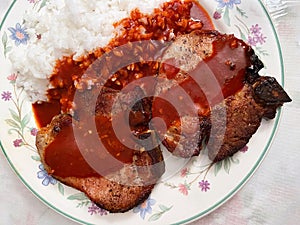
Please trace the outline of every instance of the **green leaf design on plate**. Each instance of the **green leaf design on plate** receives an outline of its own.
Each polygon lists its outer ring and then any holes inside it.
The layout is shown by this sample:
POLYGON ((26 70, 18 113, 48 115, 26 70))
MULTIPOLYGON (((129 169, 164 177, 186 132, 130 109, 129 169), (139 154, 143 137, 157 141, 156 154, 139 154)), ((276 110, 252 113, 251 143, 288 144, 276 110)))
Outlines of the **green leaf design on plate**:
POLYGON ((268 56, 270 54, 268 52, 261 47, 257 46, 255 47, 259 54, 264 56, 268 56))
POLYGON ((245 41, 247 41, 247 37, 246 36, 243 32, 239 26, 235 25, 237 28, 240 34, 241 39, 245 41))
POLYGON ((241 163, 240 162, 239 159, 237 159, 233 157, 229 157, 225 159, 214 164, 214 175, 217 176, 217 175, 221 170, 223 167, 225 171, 228 175, 230 172, 230 171, 232 163, 237 164, 241 163))
POLYGON ((157 214, 153 214, 148 220, 150 222, 157 221, 155 220, 161 219, 159 218, 163 215, 160 213, 155 213, 157 214))
POLYGON ((229 174, 230 170, 231 162, 229 157, 223 160, 224 162, 224 169, 227 174, 229 174))
POLYGON ((7 33, 5 31, 2 36, 2 43, 4 46, 5 47, 6 47, 8 39, 7 33))
POLYGON ((81 208, 85 206, 86 206, 92 202, 89 200, 85 200, 87 201, 83 201, 77 204, 76 208, 81 208))
POLYGON ((7 33, 5 32, 3 32, 2 38, 2 42, 4 51, 4 55, 6 58, 7 53, 12 50, 12 47, 7 45, 8 39, 7 33))
POLYGON ((31 158, 35 161, 41 161, 40 156, 36 155, 38 156, 31 156, 31 158))
POLYGON ((231 162, 235 164, 239 164, 240 162, 238 158, 235 159, 234 157, 230 157, 231 162))
POLYGON ((58 183, 58 189, 61 194, 64 195, 64 187, 59 181, 58 183))
POLYGON ((168 207, 161 204, 160 203, 159 207, 161 211, 158 212, 154 214, 150 217, 149 217, 148 221, 151 222, 155 221, 161 218, 162 215, 167 212, 171 209, 172 209, 173 206, 168 207))
POLYGON ((239 13, 242 17, 248 18, 248 16, 247 16, 245 11, 237 6, 236 7, 236 8, 239 13))
POLYGON ((160 203, 159 208, 163 211, 169 210, 167 209, 169 208, 165 206, 161 204, 160 203))
POLYGON ((220 161, 214 164, 214 175, 217 176, 217 174, 218 174, 222 167, 223 162, 221 161, 220 161))
POLYGON ((74 194, 68 197, 67 199, 70 200, 76 200, 81 201, 88 200, 88 197, 83 193, 78 193, 74 194))
POLYGON ((6 119, 5 121, 8 125, 17 129, 19 130, 22 128, 18 125, 20 124, 17 124, 14 120, 10 119, 6 119))
POLYGON ((178 186, 174 184, 170 183, 166 183, 168 182, 164 183, 164 185, 172 189, 176 189, 178 186))
POLYGON ((8 134, 10 135, 14 133, 19 133, 19 127, 18 129, 12 128, 8 130, 8 134))
POLYGON ((45 5, 46 7, 46 4, 48 0, 43 0, 41 3, 38 11, 40 11, 45 5))
POLYGON ((11 46, 7 46, 4 50, 4 55, 6 58, 7 53, 11 51, 12 49, 12 47, 11 46))
POLYGON ((229 9, 227 6, 224 13, 224 17, 223 15, 224 19, 224 21, 226 25, 231 26, 231 24, 229 14, 229 9))
POLYGON ((22 120, 21 123, 22 128, 25 128, 28 124, 29 123, 31 118, 31 114, 29 113, 25 115, 22 120))
POLYGON ((9 109, 10 113, 12 118, 19 123, 20 121, 19 115, 13 110, 11 109, 9 109))

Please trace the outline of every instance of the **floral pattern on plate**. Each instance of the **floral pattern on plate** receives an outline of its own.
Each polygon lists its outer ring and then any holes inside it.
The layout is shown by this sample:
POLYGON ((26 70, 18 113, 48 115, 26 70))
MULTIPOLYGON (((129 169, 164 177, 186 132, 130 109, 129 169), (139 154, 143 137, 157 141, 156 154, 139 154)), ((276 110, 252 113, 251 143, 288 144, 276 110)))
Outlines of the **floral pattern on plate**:
MULTIPOLYGON (((27 157, 26 161, 30 160, 35 163, 32 173, 35 181, 31 181, 26 185, 30 187, 30 182, 37 182, 42 191, 36 190, 41 195, 45 195, 46 202, 51 201, 47 195, 52 191, 59 194, 54 197, 65 200, 68 208, 56 208, 59 212, 68 211, 66 215, 85 222, 86 223, 96 223, 102 221, 97 217, 107 216, 113 219, 113 215, 102 209, 92 202, 82 193, 65 186, 47 174, 40 162, 39 156, 34 145, 34 139, 37 133, 31 113, 24 105, 29 103, 24 99, 22 88, 17 88, 15 82, 18 75, 16 71, 11 71, 2 82, 8 82, 4 89, 0 89, 2 105, 7 109, 8 115, 5 119, 6 129, 8 137, 8 141, 3 151, 7 152, 12 151, 27 151, 27 157), (88 220, 92 217, 94 220, 88 220)), ((154 193, 144 202, 127 213, 123 215, 130 214, 133 216, 129 222, 137 223, 150 222, 154 224, 173 223, 172 218, 180 214, 180 210, 186 207, 188 203, 193 201, 194 196, 205 196, 208 200, 219 189, 218 185, 220 180, 229 178, 232 171, 240 170, 245 162, 239 163, 243 159, 257 150, 250 145, 241 149, 239 155, 227 159, 213 165, 209 164, 204 164, 200 161, 194 160, 182 169, 169 180, 159 183, 156 188, 173 197, 169 201, 160 194, 154 193), (183 199, 179 205, 177 199, 183 199)), ((240 38, 249 43, 260 56, 266 58, 270 56, 264 48, 271 39, 272 31, 259 21, 256 23, 250 22, 251 14, 249 10, 248 4, 255 4, 259 7, 258 1, 234 0, 215 0, 208 3, 212 5, 210 12, 214 21, 220 23, 225 24, 228 29, 237 29, 240 38)), ((25 26, 20 22, 21 20, 12 22, 8 20, 1 30, 2 44, 2 56, 7 57, 13 48, 20 48, 26 45, 31 38, 37 38, 29 35, 25 26)), ((46 5, 47 0, 24 0, 29 7, 39 10, 46 5)), ((199 218, 206 209, 201 209, 198 215, 199 218)), ((213 203, 211 208, 217 208, 213 203)), ((190 218, 183 218, 179 221, 182 221, 190 218)), ((236 186, 241 186, 238 181, 236 186)), ((216 203, 221 199, 216 199, 216 203)), ((256 160, 254 164, 258 164, 256 160)), ((205 0, 203 4, 205 7, 205 0)))
POLYGON ((77 203, 76 208, 83 209, 81 208, 85 208, 87 213, 92 216, 95 215, 105 216, 109 214, 109 212, 101 208, 94 203, 90 201, 90 199, 83 193, 79 192, 74 194, 73 194, 66 198, 69 200, 78 202, 77 203))

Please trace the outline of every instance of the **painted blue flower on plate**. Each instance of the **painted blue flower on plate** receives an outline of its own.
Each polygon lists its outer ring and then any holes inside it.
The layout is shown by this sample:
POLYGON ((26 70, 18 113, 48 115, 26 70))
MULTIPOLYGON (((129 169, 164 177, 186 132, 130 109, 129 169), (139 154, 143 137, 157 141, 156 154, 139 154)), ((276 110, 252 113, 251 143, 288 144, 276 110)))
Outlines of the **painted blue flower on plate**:
POLYGON ((49 175, 42 164, 40 164, 39 167, 40 171, 37 172, 37 176, 38 178, 43 180, 42 183, 44 186, 48 186, 50 184, 55 185, 57 182, 57 180, 53 178, 53 177, 49 175))
POLYGON ((29 35, 26 31, 26 28, 24 27, 22 27, 20 23, 17 23, 15 27, 9 27, 8 29, 11 33, 10 38, 15 41, 15 45, 18 46, 21 44, 22 44, 26 45, 28 40, 29 40, 29 35))
POLYGON ((235 6, 233 5, 241 4, 241 0, 215 0, 219 3, 218 8, 222 8, 229 7, 231 9, 235 6))
POLYGON ((140 217, 144 220, 147 213, 151 214, 152 212, 152 206, 157 202, 153 199, 149 198, 146 200, 141 204, 133 209, 133 212, 136 213, 140 213, 140 217))

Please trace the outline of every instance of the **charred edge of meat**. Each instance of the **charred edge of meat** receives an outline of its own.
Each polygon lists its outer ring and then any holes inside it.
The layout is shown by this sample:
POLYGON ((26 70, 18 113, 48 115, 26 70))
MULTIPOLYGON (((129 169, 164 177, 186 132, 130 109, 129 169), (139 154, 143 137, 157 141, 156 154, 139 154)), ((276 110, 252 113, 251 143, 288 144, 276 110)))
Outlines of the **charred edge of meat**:
POLYGON ((148 132, 149 128, 149 124, 152 118, 152 105, 153 97, 144 97, 136 102, 132 107, 130 110, 129 117, 129 123, 130 127, 134 134, 136 136, 140 139, 145 139, 147 138, 152 134, 148 132))
POLYGON ((250 58, 251 67, 247 68, 246 73, 246 77, 245 81, 250 84, 251 84, 254 89, 254 93, 255 99, 258 103, 264 106, 275 106, 277 107, 282 106, 283 103, 292 101, 291 99, 284 90, 282 86, 278 83, 274 77, 264 76, 259 76, 259 72, 264 66, 263 62, 259 58, 255 53, 253 49, 251 48, 248 53, 250 58))
POLYGON ((199 118, 200 122, 200 132, 201 136, 199 144, 199 153, 203 147, 204 146, 209 142, 208 137, 210 136, 211 126, 212 126, 210 117, 204 117, 204 116, 199 118))
MULTIPOLYGON (((97 205, 98 207, 106 210, 110 212, 111 213, 125 213, 132 209, 133 207, 141 204, 149 198, 150 194, 151 194, 154 187, 154 185, 150 185, 146 187, 146 188, 135 202, 125 208, 120 209, 119 207, 112 207, 108 209, 105 208, 107 208, 105 204, 102 204, 98 202, 94 201, 93 203, 97 205)), ((127 187, 123 185, 124 189, 125 188, 127 187)), ((126 188, 130 189, 129 187, 126 188)))
POLYGON ((150 131, 149 129, 148 133, 150 133, 149 140, 149 141, 144 142, 146 141, 142 140, 141 145, 149 149, 152 147, 152 149, 147 151, 148 155, 151 157, 152 161, 151 171, 155 178, 159 178, 160 177, 164 174, 165 170, 165 163, 163 157, 162 153, 161 155, 161 150, 158 143, 158 138, 155 131, 150 131), (150 146, 147 145, 150 144, 150 146))
POLYGON ((290 102, 292 101, 281 85, 277 82, 275 78, 266 76, 259 76, 259 72, 264 66, 263 62, 259 58, 255 53, 252 47, 248 52, 251 63, 251 67, 247 68, 246 73, 246 77, 245 82, 251 84, 254 91, 254 98, 256 103, 264 107, 265 111, 263 117, 267 119, 271 119, 275 118, 277 108, 283 105, 283 103, 290 102))
POLYGON ((149 150, 148 151, 149 156, 153 159, 153 165, 151 168, 152 172, 156 177, 160 177, 165 171, 165 165, 162 156, 158 151, 161 151, 158 145, 158 139, 156 133, 150 129, 150 122, 152 118, 152 107, 153 97, 143 97, 135 102, 135 104, 131 108, 129 114, 129 124, 132 132, 138 139, 137 143, 149 150), (161 157, 157 158, 158 155, 161 155, 161 157))
POLYGON ((283 103, 289 102, 293 101, 291 99, 280 84, 276 81, 276 79, 272 77, 265 76, 263 77, 259 77, 253 85, 254 94, 254 98, 256 102, 264 107, 265 109, 264 117, 268 119, 272 119, 275 118, 277 108, 283 105, 283 103))
MULTIPOLYGON (((247 143, 251 137, 256 131, 262 118, 271 119, 275 117, 277 108, 281 106, 286 102, 292 101, 274 77, 264 77, 259 75, 259 71, 264 68, 264 64, 255 53, 255 51, 250 47, 246 54, 250 61, 251 67, 246 68, 245 81, 244 79, 245 85, 249 85, 252 94, 249 98, 253 99, 252 103, 261 107, 262 112, 259 117, 251 127, 253 128, 247 130, 248 134, 240 136, 239 144, 233 145, 229 142, 224 143, 223 150, 215 152, 213 161, 219 161, 229 156, 231 156, 247 143)), ((135 103, 133 107, 130 110, 130 116, 129 120, 131 129, 134 135, 143 142, 143 145, 149 146, 153 144, 150 140, 153 134, 150 130, 149 123, 152 118, 152 104, 153 98, 145 97, 135 103)), ((178 152, 173 152, 173 154, 183 157, 189 157, 199 155, 202 147, 208 143, 211 131, 211 125, 210 116, 199 118, 199 130, 194 138, 197 138, 198 143, 198 147, 189 146, 189 142, 192 138, 184 137, 185 140, 183 146, 193 150, 185 152, 185 148, 178 152)), ((168 150, 177 148, 171 140, 171 143, 164 139, 163 144, 166 146, 168 150)), ((211 37, 215 37, 221 34, 215 30, 205 33, 211 37)), ((175 137, 177 132, 172 132, 175 137)), ((253 116, 256 117, 255 112, 253 112, 253 116)), ((244 129, 240 128, 236 127, 236 129, 244 129)), ((228 118, 229 120, 235 118, 228 118)))
POLYGON ((55 137, 60 131, 61 131, 63 127, 67 127, 72 125, 72 116, 68 114, 61 114, 57 119, 53 121, 56 124, 53 126, 52 133, 55 137))
POLYGON ((256 101, 260 103, 265 106, 280 106, 284 103, 293 101, 291 99, 284 90, 281 85, 277 82, 275 78, 266 76, 262 77, 260 77, 254 84, 253 86, 256 99, 256 101))
POLYGON ((246 71, 246 79, 245 79, 247 83, 252 84, 261 76, 259 76, 259 72, 263 67, 264 69, 264 65, 263 63, 255 53, 253 49, 251 47, 248 53, 248 55, 250 59, 251 65, 251 67, 247 68, 246 71))

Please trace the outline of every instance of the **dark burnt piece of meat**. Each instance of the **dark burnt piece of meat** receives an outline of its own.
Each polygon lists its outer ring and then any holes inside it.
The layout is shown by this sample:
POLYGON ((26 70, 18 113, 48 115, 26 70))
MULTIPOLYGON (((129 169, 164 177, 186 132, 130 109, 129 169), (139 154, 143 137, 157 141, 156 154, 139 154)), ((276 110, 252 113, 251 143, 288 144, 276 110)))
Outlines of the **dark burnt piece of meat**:
POLYGON ((152 111, 154 117, 158 116, 164 119, 167 130, 163 130, 159 124, 155 127, 165 147, 176 156, 187 158, 198 155, 203 147, 203 143, 207 144, 209 158, 214 162, 220 161, 227 157, 231 156, 245 146, 258 128, 263 118, 270 119, 275 117, 277 108, 292 100, 273 77, 261 76, 257 73, 265 66, 255 54, 252 48, 232 35, 221 34, 216 31, 195 31, 189 34, 178 36, 165 52, 161 64, 152 111), (168 101, 173 103, 168 105, 168 101))

